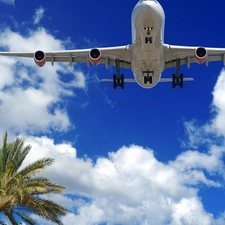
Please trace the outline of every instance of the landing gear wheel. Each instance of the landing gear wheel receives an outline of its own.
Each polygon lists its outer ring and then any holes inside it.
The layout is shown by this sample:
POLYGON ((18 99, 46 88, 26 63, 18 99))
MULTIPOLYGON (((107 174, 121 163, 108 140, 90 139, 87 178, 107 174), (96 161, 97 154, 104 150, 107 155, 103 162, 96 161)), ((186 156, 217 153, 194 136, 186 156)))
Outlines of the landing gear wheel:
POLYGON ((148 41, 148 37, 145 38, 145 42, 147 45, 148 41))
POLYGON ((124 89, 124 77, 123 73, 121 76, 120 71, 120 60, 118 59, 115 60, 116 64, 116 68, 117 74, 114 74, 113 77, 113 88, 115 89, 119 86, 122 88, 120 89, 124 89))
POLYGON ((144 84, 147 84, 149 82, 151 85, 152 83, 152 78, 153 80, 152 76, 147 75, 149 76, 144 76, 144 84))
POLYGON ((178 58, 176 61, 176 74, 173 74, 172 77, 172 88, 175 88, 176 86, 180 86, 180 88, 183 88, 183 83, 184 77, 183 79, 183 74, 181 74, 179 73, 181 60, 178 58))
POLYGON ((149 79, 150 84, 152 84, 152 76, 150 76, 149 79))
POLYGON ((177 75, 173 74, 172 77, 172 88, 175 88, 176 86, 180 86, 180 88, 183 88, 183 74, 177 75))
POLYGON ((145 37, 145 42, 147 45, 148 41, 150 43, 152 43, 152 37, 145 37))
POLYGON ((145 76, 144 79, 144 84, 147 84, 147 76, 145 76))
POLYGON ((120 75, 122 76, 114 74, 113 77, 113 88, 115 89, 119 86, 122 88, 120 89, 124 89, 124 75, 120 75))

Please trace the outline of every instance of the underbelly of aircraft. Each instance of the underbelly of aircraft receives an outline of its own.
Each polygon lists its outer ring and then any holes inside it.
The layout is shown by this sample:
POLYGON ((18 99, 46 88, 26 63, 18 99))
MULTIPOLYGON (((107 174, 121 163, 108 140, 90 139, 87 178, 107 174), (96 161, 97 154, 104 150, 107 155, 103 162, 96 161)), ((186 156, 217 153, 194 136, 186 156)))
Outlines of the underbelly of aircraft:
POLYGON ((164 56, 163 52, 162 47, 149 51, 146 51, 139 48, 137 48, 133 51, 133 55, 131 65, 132 70, 134 74, 134 76, 138 84, 145 88, 149 88, 153 87, 160 81, 161 75, 165 67, 164 56))
POLYGON ((134 73, 134 76, 136 81, 141 87, 146 88, 151 88, 153 87, 160 81, 161 77, 161 73, 155 74, 157 73, 153 74, 149 74, 149 77, 147 77, 147 74, 143 73, 137 73, 139 74, 134 73))

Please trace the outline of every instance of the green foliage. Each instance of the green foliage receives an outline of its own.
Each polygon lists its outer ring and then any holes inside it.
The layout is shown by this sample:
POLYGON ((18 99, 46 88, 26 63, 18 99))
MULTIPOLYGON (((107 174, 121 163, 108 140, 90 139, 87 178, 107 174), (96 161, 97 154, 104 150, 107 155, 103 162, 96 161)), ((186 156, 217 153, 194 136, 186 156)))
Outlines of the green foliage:
POLYGON ((50 158, 44 158, 36 161, 21 169, 20 168, 24 160, 31 149, 30 145, 24 146, 24 139, 18 138, 13 143, 7 143, 7 131, 3 138, 3 142, 0 151, 0 212, 3 212, 13 225, 18 223, 15 218, 15 215, 28 224, 35 225, 35 221, 30 216, 32 213, 57 224, 62 224, 59 218, 60 216, 64 216, 67 212, 66 208, 49 200, 43 199, 39 196, 46 194, 59 194, 63 192, 65 188, 64 186, 54 183, 45 177, 37 176, 37 173, 44 171, 45 168, 53 164, 54 160, 50 158))

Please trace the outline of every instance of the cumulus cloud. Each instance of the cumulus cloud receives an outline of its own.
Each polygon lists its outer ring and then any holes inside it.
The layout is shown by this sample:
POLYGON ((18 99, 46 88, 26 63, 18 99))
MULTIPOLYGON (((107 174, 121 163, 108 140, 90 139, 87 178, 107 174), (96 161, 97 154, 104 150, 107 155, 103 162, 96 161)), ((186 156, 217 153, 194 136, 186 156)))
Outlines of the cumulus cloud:
POLYGON ((43 17, 44 15, 45 10, 42 6, 40 7, 36 10, 34 17, 33 15, 34 24, 38 24, 43 17))
POLYGON ((213 128, 217 131, 219 135, 221 135, 225 136, 225 70, 224 68, 221 72, 216 84, 214 88, 213 95, 213 104, 215 113, 217 114, 212 123, 213 128))
POLYGON ((211 106, 212 110, 211 115, 211 119, 204 124, 199 124, 197 120, 193 119, 189 121, 184 122, 185 129, 188 140, 184 143, 184 142, 181 144, 194 148, 198 148, 199 145, 213 146, 214 145, 224 145, 225 129, 225 69, 222 69, 218 77, 216 84, 212 93, 213 97, 212 105, 211 106))
MULTIPOLYGON (((78 151, 69 143, 55 144, 53 140, 46 137, 27 137, 25 140, 33 146, 31 153, 26 160, 24 166, 30 162, 35 158, 46 157, 51 157, 56 160, 54 164, 46 170, 45 175, 49 177, 54 181, 64 184, 67 188, 66 193, 70 195, 65 195, 60 198, 52 196, 48 196, 61 204, 66 205, 71 211, 67 216, 62 219, 64 225, 77 223, 82 225, 107 223, 108 224, 169 224, 174 225, 187 224, 216 224, 216 220, 213 215, 206 211, 198 195, 199 188, 199 184, 209 187, 220 188, 221 184, 213 179, 224 172, 220 156, 216 154, 216 149, 212 149, 212 153, 202 153, 195 151, 189 151, 182 153, 174 160, 167 163, 163 163, 157 160, 153 150, 134 145, 127 147, 125 146, 114 152, 110 152, 107 157, 100 157, 94 162, 88 158, 78 158, 76 152, 78 151), (221 170, 217 171, 216 166, 221 164, 221 170)), ((220 220, 225 222, 221 216, 220 220)), ((46 224, 42 220, 41 224, 46 224)))
POLYGON ((11 5, 14 5, 15 3, 15 1, 13 0, 0 0, 0 2, 11 5))
MULTIPOLYGON (((49 177, 54 181, 64 184, 67 187, 65 195, 59 197, 51 195, 47 197, 70 208, 70 213, 61 219, 65 225, 77 223, 82 225, 101 224, 129 224, 133 225, 140 224, 147 225, 152 224, 156 225, 167 224, 173 225, 210 224, 221 225, 225 223, 225 212, 221 212, 220 216, 215 217, 212 213, 206 210, 199 195, 201 188, 210 188, 219 189, 223 187, 224 183, 224 175, 225 169, 223 160, 224 154, 224 127, 220 125, 217 121, 222 120, 225 103, 223 100, 225 74, 223 69, 214 88, 213 95, 213 102, 214 116, 207 124, 199 125, 196 119, 185 123, 187 138, 192 149, 182 152, 174 159, 166 163, 158 160, 155 156, 153 150, 136 145, 124 146, 117 150, 108 153, 108 157, 99 157, 94 161, 87 157, 83 158, 77 157, 77 150, 73 147, 71 143, 63 143, 55 144, 53 139, 46 137, 27 137, 26 139, 33 147, 31 153, 26 160, 24 166, 30 162, 35 158, 44 157, 52 157, 57 161, 45 171, 45 175, 49 177), (204 151, 198 149, 203 143, 204 151)), ((38 218, 36 219, 42 224, 49 224, 38 218)))
MULTIPOLYGON (((53 67, 47 63, 43 68, 39 68, 32 59, 15 58, 1 56, 0 59, 1 73, 2 75, 0 79, 0 116, 1 132, 7 129, 16 132, 23 132, 28 131, 33 133, 41 131, 43 132, 52 129, 60 131, 65 131, 69 129, 71 125, 66 109, 61 103, 65 97, 74 96, 74 88, 85 89, 85 77, 83 73, 72 68, 69 68, 69 65, 57 63, 53 67), (63 82, 60 78, 65 74, 70 74, 70 78, 68 82, 63 82)), ((57 50, 62 50, 65 48, 63 42, 56 39, 44 29, 42 28, 35 31, 31 31, 26 37, 20 34, 7 29, 1 32, 0 37, 0 47, 14 52, 34 52, 40 48, 44 51, 57 50)))

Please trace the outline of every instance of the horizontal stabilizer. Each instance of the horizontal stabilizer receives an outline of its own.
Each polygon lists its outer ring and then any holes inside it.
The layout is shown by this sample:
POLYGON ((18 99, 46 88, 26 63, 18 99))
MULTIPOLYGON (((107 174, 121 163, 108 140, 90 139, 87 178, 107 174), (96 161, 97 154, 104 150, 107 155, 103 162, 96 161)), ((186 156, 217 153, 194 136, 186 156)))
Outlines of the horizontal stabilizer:
MULTIPOLYGON (((136 80, 134 79, 124 79, 124 82, 127 83, 136 83, 136 80)), ((103 80, 99 80, 102 82, 113 82, 113 79, 101 79, 103 80)))
MULTIPOLYGON (((159 82, 172 82, 172 78, 161 78, 159 82)), ((194 79, 192 78, 183 78, 183 81, 194 81, 194 79)))
MULTIPOLYGON (((161 78, 159 82, 172 82, 172 78, 161 78)), ((124 82, 127 83, 136 83, 136 80, 134 79, 124 79, 124 82)), ((103 80, 99 80, 102 82, 113 82, 113 79, 101 79, 103 80)), ((192 78, 183 78, 183 81, 194 81, 194 79, 192 78)))

